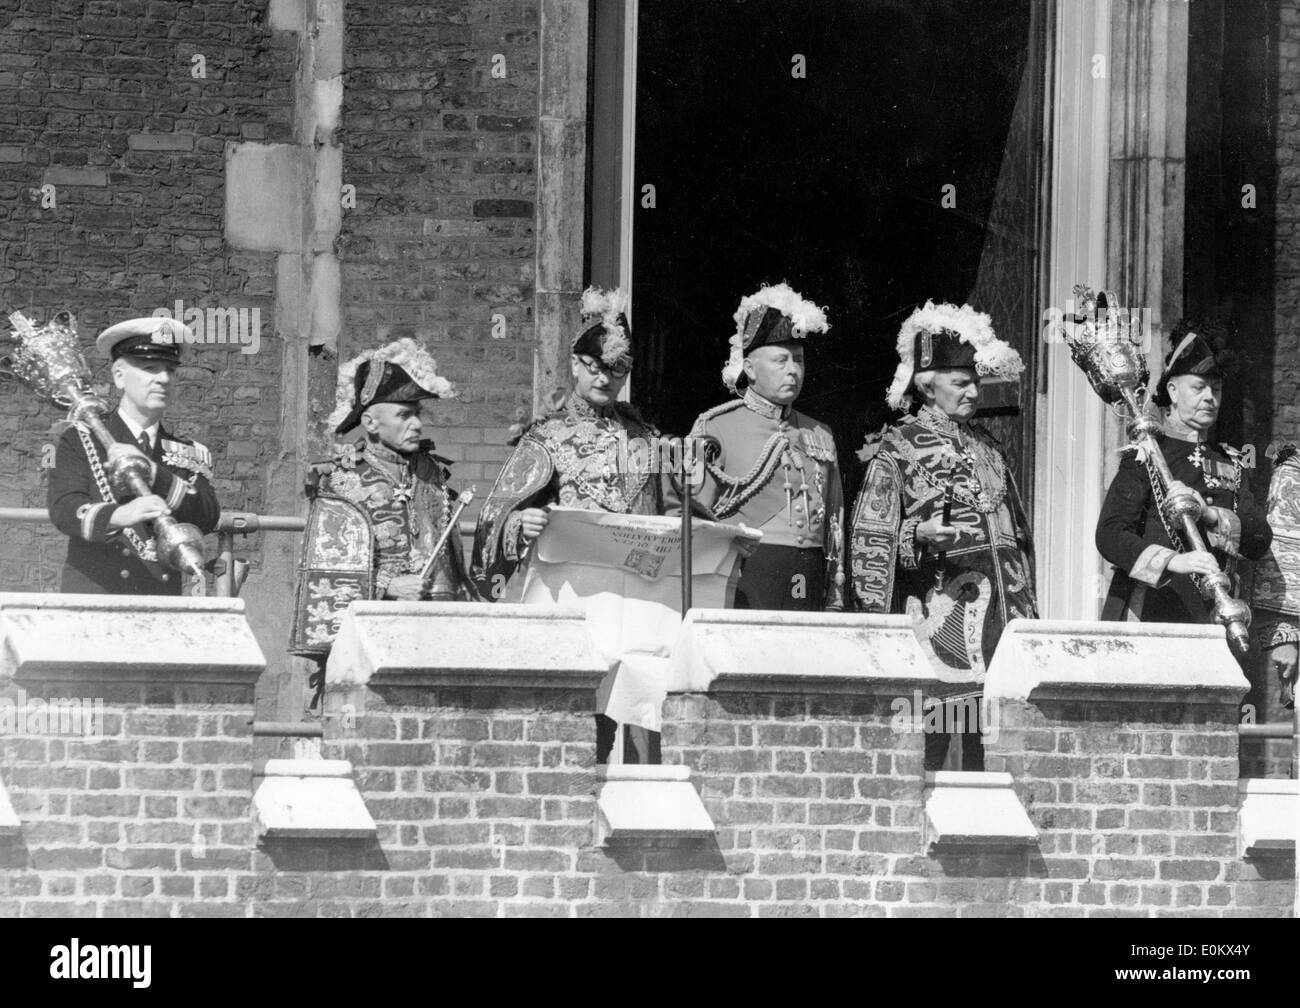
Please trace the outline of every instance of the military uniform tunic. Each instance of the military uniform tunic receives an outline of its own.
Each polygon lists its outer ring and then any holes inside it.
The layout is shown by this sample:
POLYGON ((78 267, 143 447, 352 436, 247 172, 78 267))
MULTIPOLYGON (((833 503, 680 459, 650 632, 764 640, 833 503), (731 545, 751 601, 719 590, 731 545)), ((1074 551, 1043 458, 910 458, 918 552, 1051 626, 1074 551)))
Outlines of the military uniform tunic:
MULTIPOLYGON (((87 427, 73 424, 61 434, 48 488, 47 503, 52 523, 70 539, 61 581, 62 593, 102 593, 136 595, 181 595, 183 588, 182 575, 163 566, 156 557, 151 523, 120 530, 109 529, 109 520, 118 506, 134 498, 115 496, 108 483, 105 449, 87 427)), ((164 500, 177 522, 194 524, 204 535, 215 530, 221 513, 211 482, 211 455, 204 445, 166 430, 160 423, 148 453, 157 468, 151 490, 164 500)), ((116 441, 135 445, 139 442, 116 410, 103 419, 116 441)))
MULTIPOLYGON (((1132 452, 1126 453, 1106 495, 1096 530, 1096 548, 1115 567, 1102 619, 1153 622, 1197 623, 1211 621, 1212 605, 1204 599, 1189 575, 1170 574, 1166 568, 1175 551, 1183 548, 1162 518, 1147 466, 1132 452)), ((1218 508, 1219 528, 1201 530, 1220 565, 1232 575, 1237 555, 1256 560, 1267 552, 1272 536, 1266 517, 1253 498, 1244 477, 1241 453, 1229 446, 1197 443, 1164 434, 1156 437, 1175 480, 1180 481, 1203 496, 1209 506, 1218 508)))
POLYGON ((747 387, 741 398, 711 409, 697 419, 690 436, 716 438, 722 454, 707 464, 706 488, 700 496, 720 520, 757 529, 764 535, 753 556, 746 560, 737 589, 737 607, 796 609, 840 609, 843 603, 842 538, 843 506, 841 480, 833 435, 825 425, 791 408, 773 404, 747 387))

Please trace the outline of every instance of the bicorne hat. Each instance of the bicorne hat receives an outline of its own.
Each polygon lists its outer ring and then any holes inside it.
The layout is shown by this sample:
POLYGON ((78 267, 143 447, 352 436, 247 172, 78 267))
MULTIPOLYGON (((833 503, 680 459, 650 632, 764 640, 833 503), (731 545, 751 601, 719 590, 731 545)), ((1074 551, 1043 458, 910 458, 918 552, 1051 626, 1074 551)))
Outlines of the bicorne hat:
POLYGON ((621 288, 605 290, 593 286, 584 291, 581 306, 582 327, 570 346, 574 354, 590 356, 600 361, 606 368, 628 370, 632 364, 631 332, 627 316, 628 298, 621 288))
POLYGON ((1170 335, 1174 347, 1166 358, 1160 379, 1152 395, 1153 403, 1167 409, 1171 404, 1167 386, 1171 379, 1184 375, 1196 375, 1209 378, 1227 378, 1235 371, 1236 359, 1234 354, 1215 345, 1222 343, 1222 337, 1215 338, 1214 333, 1223 332, 1222 327, 1212 323, 1202 326, 1193 324, 1187 320, 1181 320, 1170 335))
POLYGON ((436 398, 455 398, 456 392, 451 382, 438 375, 436 362, 425 349, 412 339, 406 338, 375 350, 368 351, 349 361, 340 368, 336 393, 336 406, 327 423, 340 435, 356 427, 366 408, 379 403, 407 403, 436 398))
POLYGON ((971 368, 980 376, 993 375, 1012 380, 1017 379, 1023 371, 1024 365, 1017 351, 1006 342, 996 337, 988 314, 977 312, 968 305, 958 307, 949 303, 936 304, 928 300, 924 306, 915 310, 903 324, 899 332, 896 349, 900 360, 886 398, 892 409, 903 410, 911 405, 913 379, 917 374, 940 369, 971 368))
POLYGON ((742 299, 733 317, 737 328, 730 338, 730 354, 722 373, 723 382, 731 392, 738 393, 746 387, 748 380, 743 369, 743 361, 748 353, 763 346, 788 343, 804 338, 810 333, 826 333, 830 328, 824 309, 804 299, 785 282, 770 286, 764 285, 757 292, 742 299))

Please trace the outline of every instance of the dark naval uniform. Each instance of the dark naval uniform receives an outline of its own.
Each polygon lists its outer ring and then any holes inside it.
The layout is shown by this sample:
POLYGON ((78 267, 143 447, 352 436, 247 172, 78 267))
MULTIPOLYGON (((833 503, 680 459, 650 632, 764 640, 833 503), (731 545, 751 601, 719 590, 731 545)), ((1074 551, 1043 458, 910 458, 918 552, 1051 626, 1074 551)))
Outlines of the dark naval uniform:
MULTIPOLYGON (((151 528, 143 526, 112 531, 107 523, 116 507, 132 498, 115 498, 105 473, 106 452, 88 428, 73 424, 61 435, 48 490, 48 509, 53 524, 70 539, 61 584, 61 592, 145 595, 181 595, 183 576, 159 564, 154 547, 151 528)), ((177 522, 194 524, 205 534, 215 531, 221 511, 211 484, 211 457, 205 445, 170 432, 160 425, 148 455, 157 466, 152 491, 164 500, 177 522)), ((108 429, 119 442, 139 444, 116 410, 104 418, 108 429)))
POLYGON ((1036 616, 1030 531, 1009 467, 997 442, 977 424, 959 425, 930 406, 924 408, 869 439, 861 454, 868 467, 850 527, 850 569, 854 609, 866 612, 912 614, 926 654, 945 680, 979 682, 1009 619, 1036 616), (963 531, 956 544, 942 554, 915 540, 916 526, 943 511, 947 499, 951 525, 963 531))
POLYGON ((736 593, 736 608, 787 610, 841 609, 843 604, 842 540, 843 514, 842 487, 833 435, 825 425, 789 407, 780 407, 745 387, 742 397, 714 408, 699 416, 691 432, 691 437, 711 436, 721 444, 721 454, 707 465, 706 486, 701 496, 720 520, 760 530, 764 535, 753 555, 745 561, 736 593))
MULTIPOLYGON (((1166 566, 1176 550, 1182 550, 1181 542, 1164 523, 1151 479, 1147 466, 1132 453, 1126 453, 1105 498, 1096 530, 1096 544, 1099 551, 1115 568, 1101 618, 1108 620, 1137 620, 1145 622, 1209 623, 1213 606, 1201 596, 1190 576, 1167 573, 1166 566)), ((1220 527, 1201 530, 1221 568, 1232 576, 1237 555, 1256 560, 1266 554, 1273 536, 1262 509, 1256 504, 1244 477, 1241 453, 1227 445, 1198 444, 1165 434, 1156 437, 1174 478, 1202 495, 1208 505, 1219 508, 1220 527)))
POLYGON ((666 475, 651 472, 650 460, 654 453, 636 449, 636 444, 647 445, 660 434, 629 405, 621 402, 599 410, 575 394, 564 408, 530 424, 502 469, 480 513, 475 536, 472 576, 483 598, 500 599, 504 585, 514 573, 526 550, 520 531, 522 510, 551 505, 633 515, 663 515, 680 507, 666 475))

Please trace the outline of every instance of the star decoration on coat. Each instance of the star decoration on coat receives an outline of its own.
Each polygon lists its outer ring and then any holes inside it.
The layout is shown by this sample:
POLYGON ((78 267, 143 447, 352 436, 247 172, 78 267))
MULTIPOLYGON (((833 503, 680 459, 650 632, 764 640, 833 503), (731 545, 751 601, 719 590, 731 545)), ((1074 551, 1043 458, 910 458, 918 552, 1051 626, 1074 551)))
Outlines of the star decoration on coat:
POLYGON ((391 501, 394 503, 409 504, 414 490, 414 484, 401 484, 393 487, 391 493, 391 501))

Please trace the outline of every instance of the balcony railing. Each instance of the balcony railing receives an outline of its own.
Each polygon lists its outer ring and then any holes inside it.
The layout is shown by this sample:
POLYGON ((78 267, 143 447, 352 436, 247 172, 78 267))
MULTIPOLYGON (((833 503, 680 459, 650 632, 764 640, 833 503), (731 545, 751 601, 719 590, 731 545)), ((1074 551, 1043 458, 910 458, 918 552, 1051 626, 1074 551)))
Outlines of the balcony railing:
MULTIPOLYGON (((303 533, 306 519, 298 516, 266 515, 235 511, 227 512, 222 511, 216 533, 218 540, 218 570, 216 591, 219 596, 231 597, 238 594, 235 573, 235 537, 264 532, 280 532, 303 533)), ((44 508, 0 507, 0 523, 12 522, 49 525, 49 514, 44 508)), ((472 537, 475 526, 474 520, 464 520, 459 523, 459 531, 463 537, 472 537)))

